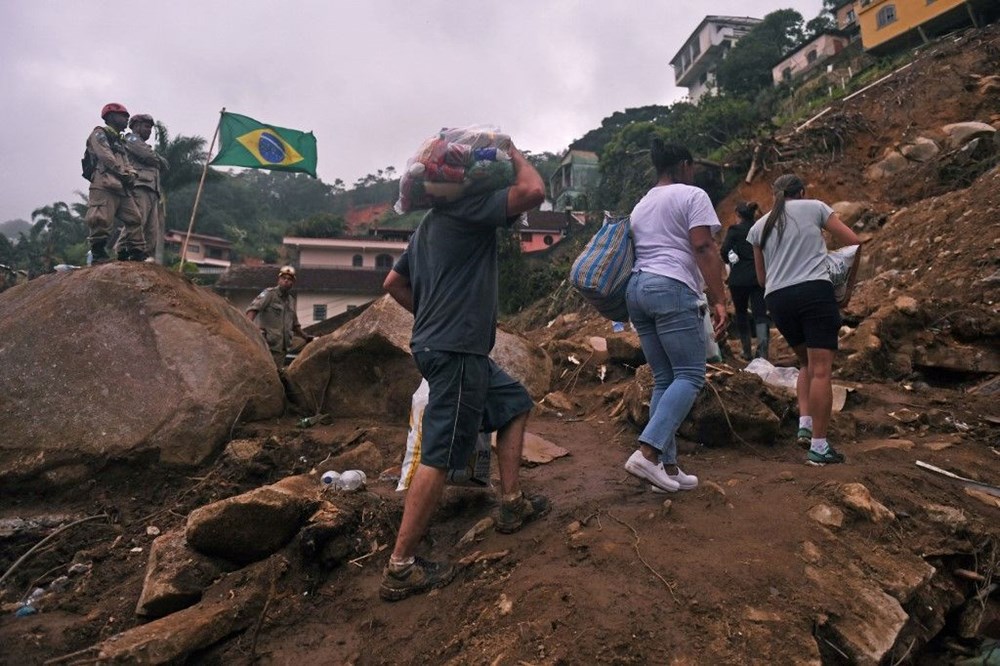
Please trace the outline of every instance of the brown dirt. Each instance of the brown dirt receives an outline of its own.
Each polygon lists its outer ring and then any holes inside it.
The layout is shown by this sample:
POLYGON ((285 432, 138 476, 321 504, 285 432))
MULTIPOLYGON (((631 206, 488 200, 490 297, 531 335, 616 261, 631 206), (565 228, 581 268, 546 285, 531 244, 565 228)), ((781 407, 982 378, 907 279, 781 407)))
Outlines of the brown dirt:
MULTIPOLYGON (((293 543, 286 553, 293 566, 279 582, 260 624, 188 659, 203 664, 447 663, 452 664, 645 664, 844 663, 829 627, 858 613, 849 599, 809 583, 809 568, 852 582, 875 560, 920 556, 939 570, 933 587, 967 597, 978 588, 951 575, 959 567, 997 576, 1000 557, 1000 510, 966 495, 956 483, 917 468, 919 459, 986 483, 1000 484, 1000 409, 994 396, 968 392, 988 376, 969 372, 938 375, 916 369, 890 376, 874 367, 833 423, 848 464, 823 468, 808 467, 792 439, 794 423, 786 417, 779 442, 750 442, 721 447, 684 443, 682 466, 703 479, 700 489, 668 497, 650 492, 621 468, 634 445, 635 429, 608 416, 635 369, 613 365, 604 383, 555 357, 554 385, 580 404, 574 414, 539 413, 529 430, 571 451, 571 456, 523 471, 527 488, 547 493, 555 505, 551 514, 514 535, 487 534, 466 549, 455 544, 494 504, 490 492, 451 489, 422 547, 427 554, 457 559, 476 551, 504 556, 467 565, 448 588, 390 605, 377 600, 378 581, 401 513, 401 499, 389 482, 374 481, 358 499, 366 508, 353 549, 369 558, 326 571, 302 559, 293 543), (842 529, 825 529, 806 515, 818 503, 836 504, 839 484, 862 482, 898 519, 876 525, 849 511, 842 529), (933 522, 927 507, 933 503, 962 509, 969 521, 963 525, 933 522), (870 448, 907 439, 913 448, 870 448), (809 543, 819 546, 819 559, 809 554, 809 543)), ((371 440, 389 462, 400 458, 406 431, 395 424, 346 421, 299 431, 291 417, 238 429, 237 436, 263 441, 263 451, 247 464, 224 458, 189 473, 111 462, 99 477, 44 498, 25 490, 0 496, 0 520, 57 514, 110 516, 66 530, 17 569, 0 601, 0 663, 37 663, 81 650, 139 623, 134 613, 152 537, 146 527, 177 528, 193 508, 312 468, 356 442, 371 440), (67 589, 42 600, 38 615, 15 619, 13 602, 64 573, 73 561, 94 564, 67 589)), ((814 157, 798 165, 820 199, 868 199, 884 224, 873 226, 869 269, 848 318, 856 324, 902 293, 916 297, 925 316, 919 330, 890 329, 895 340, 943 332, 996 345, 998 288, 976 282, 1000 267, 996 168, 969 187, 945 195, 915 179, 874 185, 863 182, 864 168, 912 129, 930 130, 948 122, 996 117, 997 99, 977 97, 969 78, 997 62, 997 26, 959 42, 944 42, 926 52, 899 82, 859 97, 851 110, 882 120, 875 131, 853 134, 833 160, 814 157), (886 222, 898 206, 910 206, 912 215, 886 222), (926 95, 927 80, 946 91, 926 95), (972 309, 972 322, 953 313, 972 309), (884 277, 893 268, 909 276, 884 277)), ((513 323, 540 344, 610 331, 610 325, 580 308, 581 320, 544 326, 554 315, 549 303, 513 323)), ((891 657, 892 663, 944 664, 955 658, 945 643, 956 640, 956 617, 948 616, 940 638, 911 652, 903 645, 891 657)), ((0 566, 4 571, 51 528, 0 539, 0 566)), ((728 211, 736 197, 765 201, 774 170, 734 194, 719 209, 728 211)), ((1000 607, 994 595, 987 603, 981 637, 1000 634, 1000 607)), ((916 598, 903 607, 926 626, 934 610, 916 598)), ((774 360, 787 363, 791 356, 779 340, 774 360)))

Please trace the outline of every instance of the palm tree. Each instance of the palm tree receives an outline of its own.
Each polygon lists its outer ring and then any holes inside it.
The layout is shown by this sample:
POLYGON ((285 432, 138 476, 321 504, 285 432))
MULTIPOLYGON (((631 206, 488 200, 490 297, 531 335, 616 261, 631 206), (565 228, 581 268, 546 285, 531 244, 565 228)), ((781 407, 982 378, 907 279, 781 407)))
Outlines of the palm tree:
POLYGON ((65 263, 67 259, 67 252, 71 246, 84 242, 87 234, 83 220, 64 202, 57 202, 34 210, 31 215, 34 224, 30 232, 30 239, 40 244, 43 251, 39 268, 43 271, 49 271, 58 263, 65 263))
MULTIPOLYGON (((166 125, 160 122, 156 122, 157 130, 156 151, 169 161, 169 169, 161 172, 161 184, 166 195, 192 183, 197 183, 200 179, 208 155, 206 151, 206 141, 203 137, 178 135, 170 139, 166 125)), ((214 177, 216 173, 210 172, 207 177, 214 177)))

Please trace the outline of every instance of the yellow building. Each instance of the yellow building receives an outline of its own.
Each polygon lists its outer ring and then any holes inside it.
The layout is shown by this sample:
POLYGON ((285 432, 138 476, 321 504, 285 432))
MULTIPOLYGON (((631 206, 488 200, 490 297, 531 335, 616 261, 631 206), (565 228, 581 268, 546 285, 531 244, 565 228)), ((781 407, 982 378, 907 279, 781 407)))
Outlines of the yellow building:
POLYGON ((924 43, 936 35, 967 25, 983 25, 985 21, 996 16, 998 0, 857 0, 854 5, 860 27, 863 46, 866 51, 880 54, 924 43))

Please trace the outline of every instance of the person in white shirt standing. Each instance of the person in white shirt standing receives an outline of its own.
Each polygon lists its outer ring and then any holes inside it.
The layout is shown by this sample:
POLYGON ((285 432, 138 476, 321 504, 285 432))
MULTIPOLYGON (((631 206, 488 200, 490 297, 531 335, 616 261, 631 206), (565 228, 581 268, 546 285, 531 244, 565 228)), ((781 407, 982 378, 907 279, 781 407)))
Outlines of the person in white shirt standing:
POLYGON ((635 265, 627 289, 626 298, 630 319, 637 331, 644 354, 654 378, 649 421, 638 438, 638 447, 625 464, 626 471, 651 483, 654 490, 670 492, 695 489, 698 484, 698 477, 683 472, 677 465, 676 431, 690 410, 705 381, 706 347, 703 305, 699 303, 703 282, 707 287, 715 337, 724 332, 727 322, 723 286, 723 264, 713 235, 722 227, 706 191, 693 186, 694 166, 692 155, 686 148, 654 139, 651 148, 652 161, 657 173, 657 183, 632 210, 630 221, 635 250, 635 265))

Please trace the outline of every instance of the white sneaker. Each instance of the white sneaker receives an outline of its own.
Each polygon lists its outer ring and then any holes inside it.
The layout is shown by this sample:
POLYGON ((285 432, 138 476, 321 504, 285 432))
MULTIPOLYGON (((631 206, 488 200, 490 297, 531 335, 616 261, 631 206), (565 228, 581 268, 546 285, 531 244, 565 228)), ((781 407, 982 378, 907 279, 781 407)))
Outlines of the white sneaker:
POLYGON ((636 477, 648 481, 661 492, 675 492, 680 489, 679 481, 669 478, 664 469, 662 463, 654 463, 647 460, 640 450, 636 450, 625 463, 625 470, 636 477))
MULTIPOLYGON (((694 475, 686 474, 678 466, 678 474, 674 475, 666 474, 667 478, 675 482, 678 486, 680 490, 692 490, 698 487, 698 477, 694 475)), ((650 490, 661 493, 666 492, 655 485, 651 485, 650 490)))
POLYGON ((691 490, 697 488, 698 484, 698 476, 687 474, 677 467, 677 474, 673 475, 667 474, 668 477, 676 482, 681 490, 691 490))

